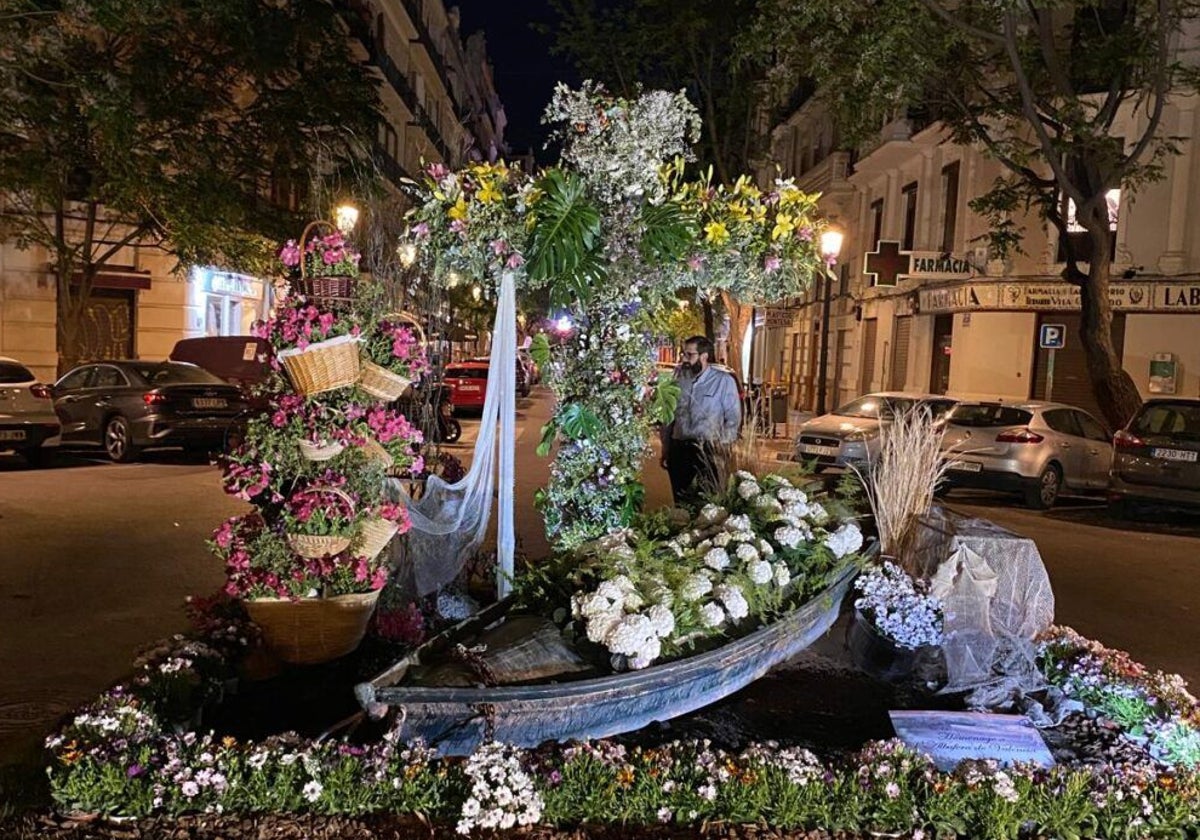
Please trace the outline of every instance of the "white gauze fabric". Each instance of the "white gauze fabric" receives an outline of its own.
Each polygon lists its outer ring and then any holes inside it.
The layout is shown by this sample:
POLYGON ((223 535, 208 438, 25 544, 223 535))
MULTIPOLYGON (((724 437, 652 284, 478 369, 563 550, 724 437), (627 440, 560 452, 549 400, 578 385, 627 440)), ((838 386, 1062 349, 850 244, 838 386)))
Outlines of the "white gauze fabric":
POLYGON ((429 476, 423 495, 415 501, 406 495, 400 482, 392 482, 396 494, 406 505, 412 525, 400 569, 402 577, 408 576, 417 596, 432 593, 452 581, 486 537, 494 494, 499 496, 497 548, 498 563, 498 592, 502 598, 510 590, 515 544, 513 513, 515 440, 516 338, 515 276, 508 271, 502 275, 493 338, 484 406, 470 469, 461 480, 451 485, 437 476, 429 476))

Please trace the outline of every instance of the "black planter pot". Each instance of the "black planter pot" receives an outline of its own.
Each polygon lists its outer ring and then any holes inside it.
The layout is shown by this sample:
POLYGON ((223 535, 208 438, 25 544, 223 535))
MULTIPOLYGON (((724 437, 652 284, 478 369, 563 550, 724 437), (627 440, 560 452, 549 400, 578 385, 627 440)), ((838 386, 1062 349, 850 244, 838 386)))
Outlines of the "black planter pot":
POLYGON ((913 679, 919 662, 923 659, 926 649, 914 649, 901 647, 881 634, 860 611, 855 610, 847 632, 846 644, 853 662, 860 670, 882 681, 894 683, 907 681, 913 679))

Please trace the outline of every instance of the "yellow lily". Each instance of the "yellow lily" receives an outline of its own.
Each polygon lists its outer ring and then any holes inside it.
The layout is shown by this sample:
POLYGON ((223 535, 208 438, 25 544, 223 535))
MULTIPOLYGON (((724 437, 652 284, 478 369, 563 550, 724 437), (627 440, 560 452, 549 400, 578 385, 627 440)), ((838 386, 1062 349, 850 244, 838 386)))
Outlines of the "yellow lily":
POLYGON ((727 228, 724 223, 718 221, 714 221, 707 224, 704 229, 707 241, 716 245, 721 245, 729 239, 729 233, 727 228))
POLYGON ((488 204, 502 200, 503 196, 502 192, 496 188, 492 181, 489 180, 481 182, 481 186, 476 196, 481 203, 488 204))
POLYGON ((776 240, 789 235, 794 231, 795 225, 793 218, 789 214, 783 213, 779 213, 776 217, 776 221, 771 236, 772 240, 776 240))
POLYGON ((451 219, 465 221, 468 214, 468 207, 464 198, 460 196, 454 205, 448 211, 448 215, 451 219))

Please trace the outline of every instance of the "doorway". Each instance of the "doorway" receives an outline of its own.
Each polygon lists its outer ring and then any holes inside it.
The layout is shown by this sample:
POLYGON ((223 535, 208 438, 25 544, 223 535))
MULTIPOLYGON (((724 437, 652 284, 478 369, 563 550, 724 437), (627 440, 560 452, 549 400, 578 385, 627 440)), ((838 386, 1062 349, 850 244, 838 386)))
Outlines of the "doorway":
POLYGON ((931 361, 930 381, 929 392, 933 394, 946 394, 949 388, 954 316, 950 314, 934 316, 933 333, 933 349, 931 361))

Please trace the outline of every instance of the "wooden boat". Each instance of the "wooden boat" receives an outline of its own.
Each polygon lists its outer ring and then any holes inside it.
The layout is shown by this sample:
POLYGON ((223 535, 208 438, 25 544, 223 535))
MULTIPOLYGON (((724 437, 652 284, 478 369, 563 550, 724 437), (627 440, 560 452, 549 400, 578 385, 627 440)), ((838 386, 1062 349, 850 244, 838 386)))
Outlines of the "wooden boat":
POLYGON ((509 604, 501 602, 435 639, 372 680, 358 685, 354 691, 363 710, 375 720, 393 711, 400 719, 400 735, 403 740, 421 739, 444 755, 468 755, 487 739, 530 748, 549 740, 593 739, 633 731, 656 721, 665 721, 710 705, 752 683, 823 636, 836 620, 857 569, 851 566, 839 572, 819 594, 778 621, 712 650, 644 669, 599 677, 531 685, 503 685, 488 687, 442 687, 399 684, 412 668, 471 633, 502 618, 509 604))

